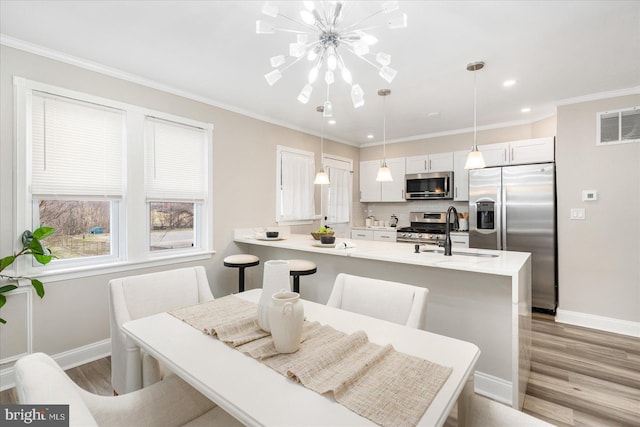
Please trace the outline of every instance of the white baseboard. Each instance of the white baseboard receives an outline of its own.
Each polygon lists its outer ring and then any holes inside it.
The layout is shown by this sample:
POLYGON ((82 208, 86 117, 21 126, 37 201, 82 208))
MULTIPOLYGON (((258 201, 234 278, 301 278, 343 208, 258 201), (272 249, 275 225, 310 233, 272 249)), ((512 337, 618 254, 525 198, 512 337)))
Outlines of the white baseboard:
POLYGON ((482 372, 476 371, 475 374, 475 392, 479 394, 510 406, 512 405, 512 383, 501 378, 496 377, 482 372))
MULTIPOLYGON (((111 342, 109 338, 104 340, 54 355, 51 357, 65 370, 79 366, 83 364, 91 362, 110 355, 111 353, 111 342)), ((13 367, 0 370, 0 391, 2 391, 15 387, 15 379, 13 367)))
POLYGON ((564 323, 615 333, 636 337, 640 339, 640 322, 636 322, 623 320, 601 316, 584 313, 558 309, 556 313, 556 322, 564 323))

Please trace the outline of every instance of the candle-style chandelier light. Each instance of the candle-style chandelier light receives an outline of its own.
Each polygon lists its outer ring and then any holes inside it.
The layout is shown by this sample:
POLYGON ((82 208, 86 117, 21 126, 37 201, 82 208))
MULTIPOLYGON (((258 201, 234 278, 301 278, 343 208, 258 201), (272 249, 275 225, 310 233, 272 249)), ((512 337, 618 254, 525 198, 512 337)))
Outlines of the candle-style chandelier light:
MULTIPOLYGON (((264 3, 261 13, 272 18, 279 18, 288 23, 287 27, 276 27, 274 23, 260 20, 256 20, 256 34, 273 34, 277 32, 283 32, 295 34, 295 41, 289 44, 288 55, 280 54, 269 58, 273 70, 264 75, 268 85, 274 85, 291 66, 306 58, 309 64, 307 82, 300 91, 297 99, 304 104, 309 102, 315 84, 322 71, 327 88, 323 116, 332 117, 332 106, 329 95, 331 86, 335 81, 335 73, 339 72, 343 80, 351 86, 350 96, 355 109, 365 104, 363 88, 355 82, 351 72, 347 66, 344 55, 348 52, 357 58, 364 61, 376 69, 381 77, 390 84, 398 72, 389 66, 391 62, 391 55, 383 52, 374 53, 372 48, 379 40, 370 32, 385 25, 389 29, 405 28, 407 24, 407 14, 397 12, 399 8, 399 1, 382 1, 380 9, 353 23, 347 22, 343 17, 348 2, 342 1, 303 1, 304 7, 299 13, 299 19, 281 14, 277 5, 273 2, 264 3), (389 15, 380 26, 369 26, 372 22, 373 18, 382 14, 389 15)), ((373 4, 378 2, 365 2, 373 4)))

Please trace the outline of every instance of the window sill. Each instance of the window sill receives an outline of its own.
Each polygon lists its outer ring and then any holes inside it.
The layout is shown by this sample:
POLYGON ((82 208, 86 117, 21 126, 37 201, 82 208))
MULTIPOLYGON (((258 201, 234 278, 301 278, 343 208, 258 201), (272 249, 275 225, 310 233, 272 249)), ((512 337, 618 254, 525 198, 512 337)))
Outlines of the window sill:
MULTIPOLYGON (((203 252, 157 257, 150 259, 135 261, 116 262, 101 264, 97 264, 60 269, 34 274, 26 274, 30 277, 36 277, 45 283, 45 284, 55 282, 80 278, 128 271, 148 268, 203 260, 211 258, 215 251, 203 251, 203 252)), ((30 285, 30 282, 26 281, 25 285, 30 285)))

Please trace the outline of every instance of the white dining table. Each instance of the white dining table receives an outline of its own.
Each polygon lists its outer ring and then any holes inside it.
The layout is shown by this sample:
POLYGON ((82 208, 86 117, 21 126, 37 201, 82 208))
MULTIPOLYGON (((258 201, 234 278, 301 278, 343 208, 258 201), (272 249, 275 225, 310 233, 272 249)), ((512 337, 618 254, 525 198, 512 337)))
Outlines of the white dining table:
MULTIPOLYGON (((140 348, 148 353, 246 426, 366 426, 375 424, 344 407, 328 395, 321 395, 280 374, 266 365, 185 323, 167 312, 126 322, 122 327, 129 340, 128 359, 129 391, 141 387, 139 367, 140 348)), ((458 426, 465 426, 473 388, 474 369, 480 354, 479 348, 471 343, 303 300, 306 319, 330 326, 347 334, 363 330, 371 342, 382 345, 391 344, 397 351, 422 358, 435 363, 452 368, 452 372, 434 398, 418 424, 422 426, 442 426, 458 401, 458 426)), ((261 294, 260 288, 236 294, 240 298, 257 303, 261 294)))

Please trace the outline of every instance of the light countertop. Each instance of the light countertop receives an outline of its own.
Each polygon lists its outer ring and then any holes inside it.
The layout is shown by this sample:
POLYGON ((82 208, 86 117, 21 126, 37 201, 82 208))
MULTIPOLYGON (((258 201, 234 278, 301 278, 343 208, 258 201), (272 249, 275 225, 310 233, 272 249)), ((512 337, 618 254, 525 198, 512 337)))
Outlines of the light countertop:
MULTIPOLYGON (((452 256, 445 257, 442 253, 425 252, 415 253, 414 244, 401 242, 385 242, 336 238, 336 247, 319 247, 320 242, 313 239, 311 235, 292 234, 283 236, 282 240, 261 240, 256 238, 254 234, 247 230, 235 230, 235 242, 278 248, 365 259, 441 268, 507 276, 517 275, 531 255, 524 252, 503 251, 463 248, 454 248, 452 256), (489 255, 498 255, 493 257, 489 255)), ((443 250, 439 247, 431 245, 421 245, 421 250, 443 250)))

